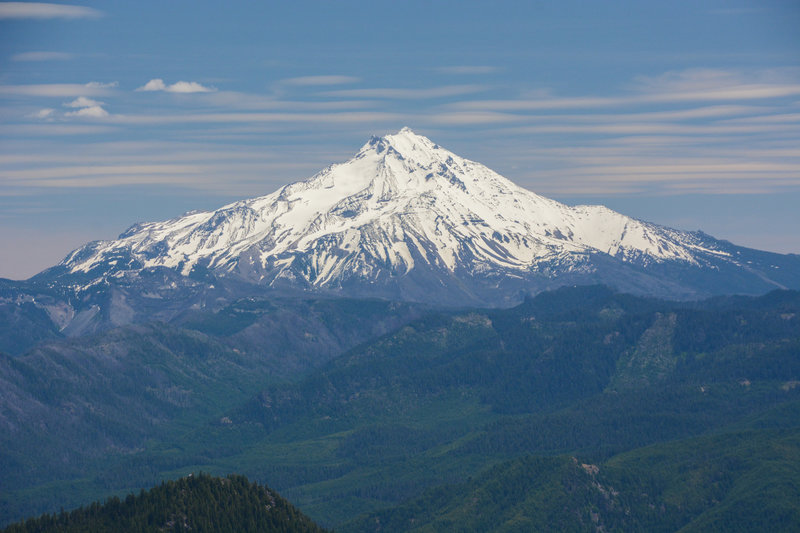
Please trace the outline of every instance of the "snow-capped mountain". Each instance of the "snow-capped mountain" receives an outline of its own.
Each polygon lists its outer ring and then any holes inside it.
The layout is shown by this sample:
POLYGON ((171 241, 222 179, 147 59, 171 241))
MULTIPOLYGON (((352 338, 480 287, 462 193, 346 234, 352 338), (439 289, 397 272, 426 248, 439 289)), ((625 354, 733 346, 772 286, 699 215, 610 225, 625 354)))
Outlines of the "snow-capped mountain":
MULTIPOLYGON (((741 261, 742 249, 702 234, 674 230, 628 217, 601 206, 568 206, 525 190, 481 164, 462 158, 406 128, 395 134, 370 139, 348 162, 332 165, 307 180, 290 184, 267 196, 235 202, 214 211, 192 212, 168 221, 133 225, 116 240, 92 242, 72 253, 47 274, 93 280, 120 278, 143 269, 166 267, 186 276, 205 271, 219 278, 235 279, 273 288, 310 290, 450 303, 477 303, 497 305, 518 300, 521 294, 560 284, 603 282, 632 291, 686 298, 719 292, 759 292, 784 285, 780 277, 770 276, 779 264, 759 266, 741 261), (744 278, 757 280, 762 286, 734 289, 744 278), (727 270, 736 271, 736 281, 722 277, 727 270)), ((766 254, 772 258, 792 257, 766 254)))

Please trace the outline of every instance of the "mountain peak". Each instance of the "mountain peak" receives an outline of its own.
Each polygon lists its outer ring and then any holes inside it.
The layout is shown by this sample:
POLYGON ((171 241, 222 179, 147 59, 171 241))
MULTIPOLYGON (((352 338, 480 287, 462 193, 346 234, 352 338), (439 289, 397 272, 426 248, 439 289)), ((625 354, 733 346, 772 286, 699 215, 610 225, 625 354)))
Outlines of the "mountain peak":
POLYGON ((425 136, 416 133, 407 127, 404 127, 396 133, 385 135, 383 138, 388 142, 392 144, 406 144, 415 145, 420 148, 433 149, 439 149, 438 145, 425 136))
POLYGON ((413 141, 419 141, 433 145, 432 141, 426 137, 422 135, 417 134, 410 128, 406 126, 400 129, 397 133, 388 134, 383 137, 388 140, 392 140, 396 139, 401 138, 413 141))
POLYGON ((167 267, 187 275, 199 269, 264 285, 315 290, 349 291, 353 294, 389 296, 426 301, 433 290, 445 296, 459 290, 475 301, 495 302, 512 294, 511 285, 526 291, 555 282, 555 278, 603 280, 596 265, 625 264, 638 268, 667 263, 695 268, 734 259, 711 239, 642 222, 596 205, 571 207, 528 191, 479 163, 458 156, 406 127, 395 133, 371 138, 351 160, 330 166, 309 179, 286 186, 267 196, 236 202, 212 212, 197 212, 163 222, 136 225, 116 240, 90 243, 61 262, 67 273, 107 276, 140 268, 167 267), (509 289, 495 295, 499 283, 509 289))
POLYGON ((442 149, 435 143, 425 136, 414 133, 410 128, 405 127, 395 133, 379 136, 374 136, 362 147, 362 151, 374 151, 379 154, 386 153, 392 153, 399 154, 404 158, 409 158, 413 160, 420 159, 426 163, 430 163, 432 160, 440 159, 443 154, 445 158, 454 154, 442 149), (439 157, 433 154, 439 152, 439 157))

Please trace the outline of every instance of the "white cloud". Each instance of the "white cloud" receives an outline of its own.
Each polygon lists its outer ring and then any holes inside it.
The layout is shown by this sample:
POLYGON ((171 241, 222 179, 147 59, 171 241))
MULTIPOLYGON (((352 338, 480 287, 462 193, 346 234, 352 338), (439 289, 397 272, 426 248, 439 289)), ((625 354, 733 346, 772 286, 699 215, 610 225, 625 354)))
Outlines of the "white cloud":
POLYGON ((66 103, 62 104, 66 107, 77 108, 93 107, 96 106, 101 106, 105 104, 86 97, 81 96, 71 102, 66 103))
POLYGON ((55 61, 59 61, 70 60, 74 58, 74 54, 62 52, 44 51, 34 51, 32 52, 27 52, 15 54, 11 58, 12 61, 23 62, 55 61))
POLYGON ((51 117, 53 114, 55 110, 51 108, 43 108, 37 112, 30 115, 33 118, 41 119, 45 119, 51 117))
POLYGON ((0 5, 0 19, 52 19, 56 18, 67 19, 96 18, 103 16, 101 11, 91 8, 82 6, 32 2, 2 2, 0 5))
POLYGON ((210 87, 206 87, 196 82, 179 81, 170 85, 166 85, 162 79, 152 79, 143 86, 136 89, 136 91, 162 91, 174 93, 202 93, 215 92, 217 89, 210 87))
POLYGON ((109 113, 103 108, 104 102, 100 102, 83 96, 81 96, 72 101, 64 103, 63 106, 78 109, 75 111, 68 112, 63 115, 66 117, 76 117, 103 118, 109 116, 109 113))
POLYGON ((308 86, 313 86, 336 85, 354 83, 361 81, 361 79, 357 77, 341 75, 321 75, 317 76, 309 76, 290 78, 282 80, 279 82, 287 85, 308 86))
POLYGON ((212 92, 217 89, 206 87, 196 82, 179 81, 163 89, 168 92, 179 93, 185 93, 212 92))
POLYGON ((152 79, 143 86, 136 89, 136 91, 162 91, 166 89, 166 87, 162 79, 152 79))
POLYGON ((110 114, 99 105, 92 105, 94 106, 86 107, 82 108, 76 111, 65 113, 65 116, 70 117, 78 117, 101 118, 106 117, 110 114))

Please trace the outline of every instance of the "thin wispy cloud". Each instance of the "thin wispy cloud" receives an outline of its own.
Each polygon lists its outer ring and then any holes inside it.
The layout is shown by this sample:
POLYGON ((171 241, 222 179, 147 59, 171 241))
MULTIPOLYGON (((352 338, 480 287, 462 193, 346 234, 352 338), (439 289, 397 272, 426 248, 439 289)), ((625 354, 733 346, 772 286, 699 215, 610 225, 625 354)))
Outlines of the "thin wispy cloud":
MULTIPOLYGON (((538 124, 516 127, 513 131, 517 133, 538 134, 575 134, 604 136, 609 135, 655 135, 659 134, 674 135, 693 135, 697 136, 712 135, 741 135, 770 132, 790 134, 798 129, 792 125, 750 124, 676 124, 653 122, 647 123, 573 124, 538 124)), ((442 123, 458 123, 452 121, 451 117, 445 117, 442 123)), ((439 118, 435 115, 434 120, 439 118)))
MULTIPOLYGON (((780 115, 782 114, 764 115, 772 110, 765 106, 729 105, 716 105, 659 111, 644 111, 616 112, 612 113, 591 109, 583 113, 562 114, 558 113, 513 113, 514 107, 509 112, 489 111, 480 111, 480 105, 464 105, 465 109, 458 109, 462 105, 456 105, 452 108, 459 110, 454 112, 435 113, 430 115, 436 122, 456 124, 468 124, 513 123, 528 122, 542 128, 562 127, 567 128, 580 128, 576 124, 585 124, 588 129, 594 129, 599 125, 603 127, 628 127, 631 123, 646 124, 670 124, 678 122, 685 122, 703 127, 709 126, 715 118, 717 124, 729 123, 784 122, 794 122, 797 114, 780 115)), ((479 104, 474 101, 465 104, 479 104)))
POLYGON ((102 96, 110 94, 111 90, 118 86, 117 82, 106 83, 96 82, 90 82, 86 84, 47 84, 25 85, 0 85, 0 95, 47 97, 57 97, 102 96))
POLYGON ((136 91, 143 92, 163 91, 164 92, 189 94, 187 93, 207 93, 216 91, 218 89, 211 87, 207 87, 197 82, 179 81, 170 85, 165 84, 162 79, 152 79, 143 86, 136 89, 136 91))
POLYGON ((233 110, 245 109, 250 110, 312 111, 361 110, 377 107, 379 103, 373 100, 363 100, 341 99, 325 101, 311 101, 280 98, 276 96, 232 91, 218 91, 213 93, 207 93, 201 96, 200 102, 233 110))
POLYGON ((745 101, 763 100, 800 95, 800 84, 782 85, 772 85, 762 84, 689 91, 664 92, 624 96, 598 97, 555 97, 535 99, 479 100, 457 102, 448 106, 455 109, 497 111, 541 111, 565 109, 592 109, 639 106, 647 104, 662 104, 675 103, 745 101))
POLYGON ((52 167, 37 169, 0 171, 0 179, 10 182, 46 181, 52 183, 59 183, 59 180, 64 180, 70 178, 77 178, 81 179, 96 177, 121 175, 172 174, 190 174, 198 172, 198 167, 190 165, 164 164, 157 165, 109 165, 52 167))
POLYGON ((335 97, 358 98, 395 99, 429 99, 450 97, 457 96, 485 91, 488 87, 481 85, 450 85, 445 86, 426 88, 374 88, 356 89, 338 90, 321 93, 322 96, 335 97))
POLYGON ((33 62, 56 61, 62 61, 71 60, 75 58, 74 54, 64 52, 46 51, 34 51, 30 52, 27 52, 15 54, 11 56, 11 61, 22 62, 33 62))
POLYGON ((727 122, 736 123, 783 123, 800 122, 800 113, 788 113, 784 114, 762 115, 759 116, 745 117, 730 119, 727 122))
POLYGON ((721 69, 708 69, 695 68, 676 71, 670 71, 654 76, 636 76, 631 87, 638 92, 654 93, 695 92, 706 90, 717 90, 722 87, 738 86, 746 83, 745 77, 741 72, 721 69))
POLYGON ((117 88, 120 84, 116 81, 110 82, 102 82, 92 81, 88 83, 87 82, 86 87, 90 88, 103 89, 117 88))
POLYGON ((520 183, 540 193, 558 196, 599 196, 703 194, 772 194, 800 189, 800 129, 800 106, 790 101, 798 87, 790 70, 766 72, 695 69, 638 79, 615 94, 599 96, 562 97, 550 91, 531 92, 523 98, 508 100, 468 100, 440 106, 440 111, 426 116, 434 125, 491 127, 486 136, 513 139, 527 139, 523 148, 512 142, 507 148, 500 142, 490 151, 503 167, 513 169, 520 183))
POLYGON ((316 86, 335 85, 350 84, 360 82, 361 78, 343 75, 319 75, 315 76, 306 76, 283 79, 278 82, 286 85, 305 86, 316 86))
POLYGON ((481 75, 494 73, 500 71, 499 67, 484 65, 463 65, 461 66, 446 66, 435 68, 436 71, 443 74, 464 75, 481 75))
POLYGON ((658 104, 748 101, 768 100, 800 95, 800 82, 789 72, 768 71, 747 73, 716 69, 689 69, 682 71, 668 72, 659 76, 637 77, 631 85, 629 93, 609 96, 560 96, 546 90, 535 93, 530 97, 503 99, 461 101, 448 104, 450 109, 491 112, 529 112, 565 109, 583 109, 622 108, 658 104))
POLYGON ((50 117, 54 114, 55 110, 51 108, 44 108, 30 115, 32 118, 41 119, 46 119, 50 117))
MULTIPOLYGON (((784 97, 796 89, 791 77, 708 69, 695 69, 636 79, 614 93, 565 96, 546 89, 529 89, 518 99, 472 100, 474 94, 494 88, 471 84, 405 88, 349 88, 321 92, 306 101, 286 100, 274 92, 263 94, 218 91, 195 82, 168 83, 154 78, 136 91, 203 93, 175 108, 160 112, 120 114, 108 112, 102 100, 87 90, 112 90, 107 84, 75 85, 70 90, 82 92, 62 103, 68 113, 42 110, 40 119, 49 124, 68 118, 116 127, 123 131, 161 126, 180 132, 183 139, 192 142, 247 141, 265 133, 298 132, 310 125, 333 127, 369 128, 372 133, 407 124, 445 130, 475 125, 486 130, 489 137, 525 139, 524 150, 517 141, 500 160, 517 172, 509 177, 546 194, 638 194, 646 189, 649 194, 677 194, 689 180, 699 192, 722 187, 748 188, 743 182, 764 177, 750 191, 800 186, 800 166, 795 149, 763 146, 744 155, 738 147, 741 140, 766 134, 777 140, 794 140, 800 108, 787 106, 784 97), (406 100, 413 100, 414 109, 407 109, 406 100)), ((216 186, 212 175, 221 159, 204 152, 204 157, 186 158, 179 154, 164 154, 151 161, 177 164, 207 161, 193 183, 181 172, 144 171, 141 162, 116 155, 103 155, 101 167, 139 168, 138 172, 107 173, 90 176, 48 176, 45 168, 37 180, 58 180, 58 187, 81 187, 107 183, 155 183, 207 190, 216 186)), ((258 168, 305 169, 307 165, 290 162, 238 161, 233 158, 225 161, 237 176, 228 186, 247 191, 257 182, 258 168)), ((362 81, 349 76, 309 76, 281 80, 278 85, 314 88, 362 81)), ((37 94, 66 92, 55 88, 25 90, 37 94)))
POLYGON ((709 101, 726 100, 758 100, 800 95, 800 84, 797 79, 791 72, 774 70, 745 72, 736 70, 712 69, 688 69, 680 71, 670 71, 659 76, 649 77, 641 76, 636 78, 633 87, 636 91, 642 93, 637 100, 644 102, 709 101))
POLYGON ((710 14, 717 15, 727 15, 731 16, 746 15, 751 15, 765 10, 763 8, 749 7, 736 7, 732 8, 720 8, 708 10, 710 14))
POLYGON ((453 125, 478 124, 502 124, 517 123, 528 119, 524 116, 493 111, 462 111, 451 113, 439 113, 432 115, 432 119, 435 123, 453 125))
POLYGON ((542 97, 544 98, 522 99, 483 100, 462 101, 450 104, 447 106, 456 109, 494 111, 533 111, 567 109, 588 109, 605 107, 618 106, 631 103, 630 98, 616 97, 542 97))
POLYGON ((195 124, 199 123, 218 124, 265 123, 300 123, 304 124, 343 123, 366 123, 382 121, 398 121, 404 118, 402 114, 382 112, 351 112, 329 113, 267 113, 255 112, 249 113, 244 112, 240 113, 195 113, 152 115, 110 115, 108 122, 112 123, 133 125, 164 124, 195 124))
POLYGON ((793 146, 786 148, 786 139, 762 140, 757 146, 741 147, 740 138, 749 138, 749 134, 727 135, 721 128, 717 135, 707 134, 694 135, 677 129, 671 134, 645 134, 630 130, 619 135, 597 133, 598 139, 587 138, 568 147, 537 142, 533 139, 553 139, 553 130, 535 130, 514 128, 518 135, 532 135, 528 148, 523 151, 514 146, 506 148, 498 154, 504 164, 513 166, 524 177, 523 182, 538 192, 550 195, 606 196, 611 190, 614 195, 638 194, 659 195, 682 194, 691 189, 704 194, 717 194, 734 190, 749 194, 765 194, 800 186, 800 150, 793 146))
POLYGON ((0 19, 85 19, 98 18, 103 16, 103 12, 90 7, 73 5, 32 2, 0 2, 0 19))
POLYGON ((100 134, 109 134, 116 130, 112 127, 101 125, 67 124, 51 123, 46 124, 0 124, 0 134, 11 135, 21 138, 32 137, 52 137, 56 138, 63 137, 67 137, 71 139, 77 136, 92 136, 100 134))

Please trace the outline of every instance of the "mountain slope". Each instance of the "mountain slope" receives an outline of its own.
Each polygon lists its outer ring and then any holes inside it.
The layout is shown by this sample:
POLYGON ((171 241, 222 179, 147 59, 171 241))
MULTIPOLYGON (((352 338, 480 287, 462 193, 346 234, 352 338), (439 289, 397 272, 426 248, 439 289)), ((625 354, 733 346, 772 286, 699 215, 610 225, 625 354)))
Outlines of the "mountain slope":
POLYGON ((92 242, 70 254, 63 262, 33 279, 69 279, 80 291, 102 280, 106 283, 144 269, 166 267, 187 276, 208 273, 273 288, 299 289, 442 303, 503 305, 519 300, 521 294, 563 284, 604 282, 637 293, 686 298, 725 292, 761 293, 773 288, 800 287, 800 261, 799 257, 764 253, 754 262, 749 251, 698 233, 683 232, 632 219, 601 206, 568 206, 527 191, 482 165, 460 157, 406 128, 395 134, 369 140, 350 161, 328 167, 308 180, 288 185, 267 196, 236 202, 214 211, 194 212, 167 221, 133 225, 116 240, 92 242))
POLYGON ((22 488, 36 483, 80 475, 105 457, 141 450, 150 439, 162 440, 212 419, 217 421, 226 410, 250 397, 267 384, 290 379, 319 366, 347 350, 391 331, 423 313, 413 304, 356 300, 259 300, 250 298, 235 302, 216 313, 197 311, 187 314, 176 324, 155 323, 111 329, 91 336, 46 341, 24 354, 11 356, 0 353, 0 468, 6 485, 0 487, 0 515, 15 512, 6 508, 8 487, 22 488), (42 461, 41 457, 59 457, 54 462, 42 461))
MULTIPOLYGON (((365 512, 384 510, 443 482, 460 483, 499 462, 526 455, 572 455, 595 463, 642 446, 695 437, 752 421, 751 428, 796 429, 800 402, 800 292, 778 291, 758 298, 726 297, 704 302, 666 302, 616 293, 601 287, 576 287, 543 293, 514 308, 432 313, 358 346, 352 332, 400 304, 320 300, 318 304, 280 310, 274 301, 243 301, 212 316, 188 316, 183 329, 162 325, 128 327, 88 338, 49 342, 19 358, 0 357, 1 390, 0 421, 0 464, 7 485, 0 490, 0 523, 31 514, 92 501, 100 495, 139 487, 201 469, 218 474, 235 471, 271 484, 323 525, 338 526, 365 512), (281 354, 317 352, 301 315, 313 316, 332 329, 325 335, 353 348, 340 356, 316 361, 316 367, 292 382, 275 383, 270 371, 285 360, 281 354), (260 338, 278 356, 273 359, 254 351, 260 338), (295 344, 282 344, 279 333, 288 327, 295 344)), ((402 324, 408 315, 404 310, 395 319, 402 324)))
POLYGON ((585 463, 574 457, 522 457, 492 468, 473 481, 431 489, 398 507, 364 516, 338 529, 344 532, 412 531, 420 533, 442 531, 485 532, 536 531, 546 532, 585 531, 709 532, 714 531, 795 531, 800 520, 797 459, 800 454, 800 431, 794 430, 755 430, 728 432, 650 446, 616 456, 597 464, 585 463))

